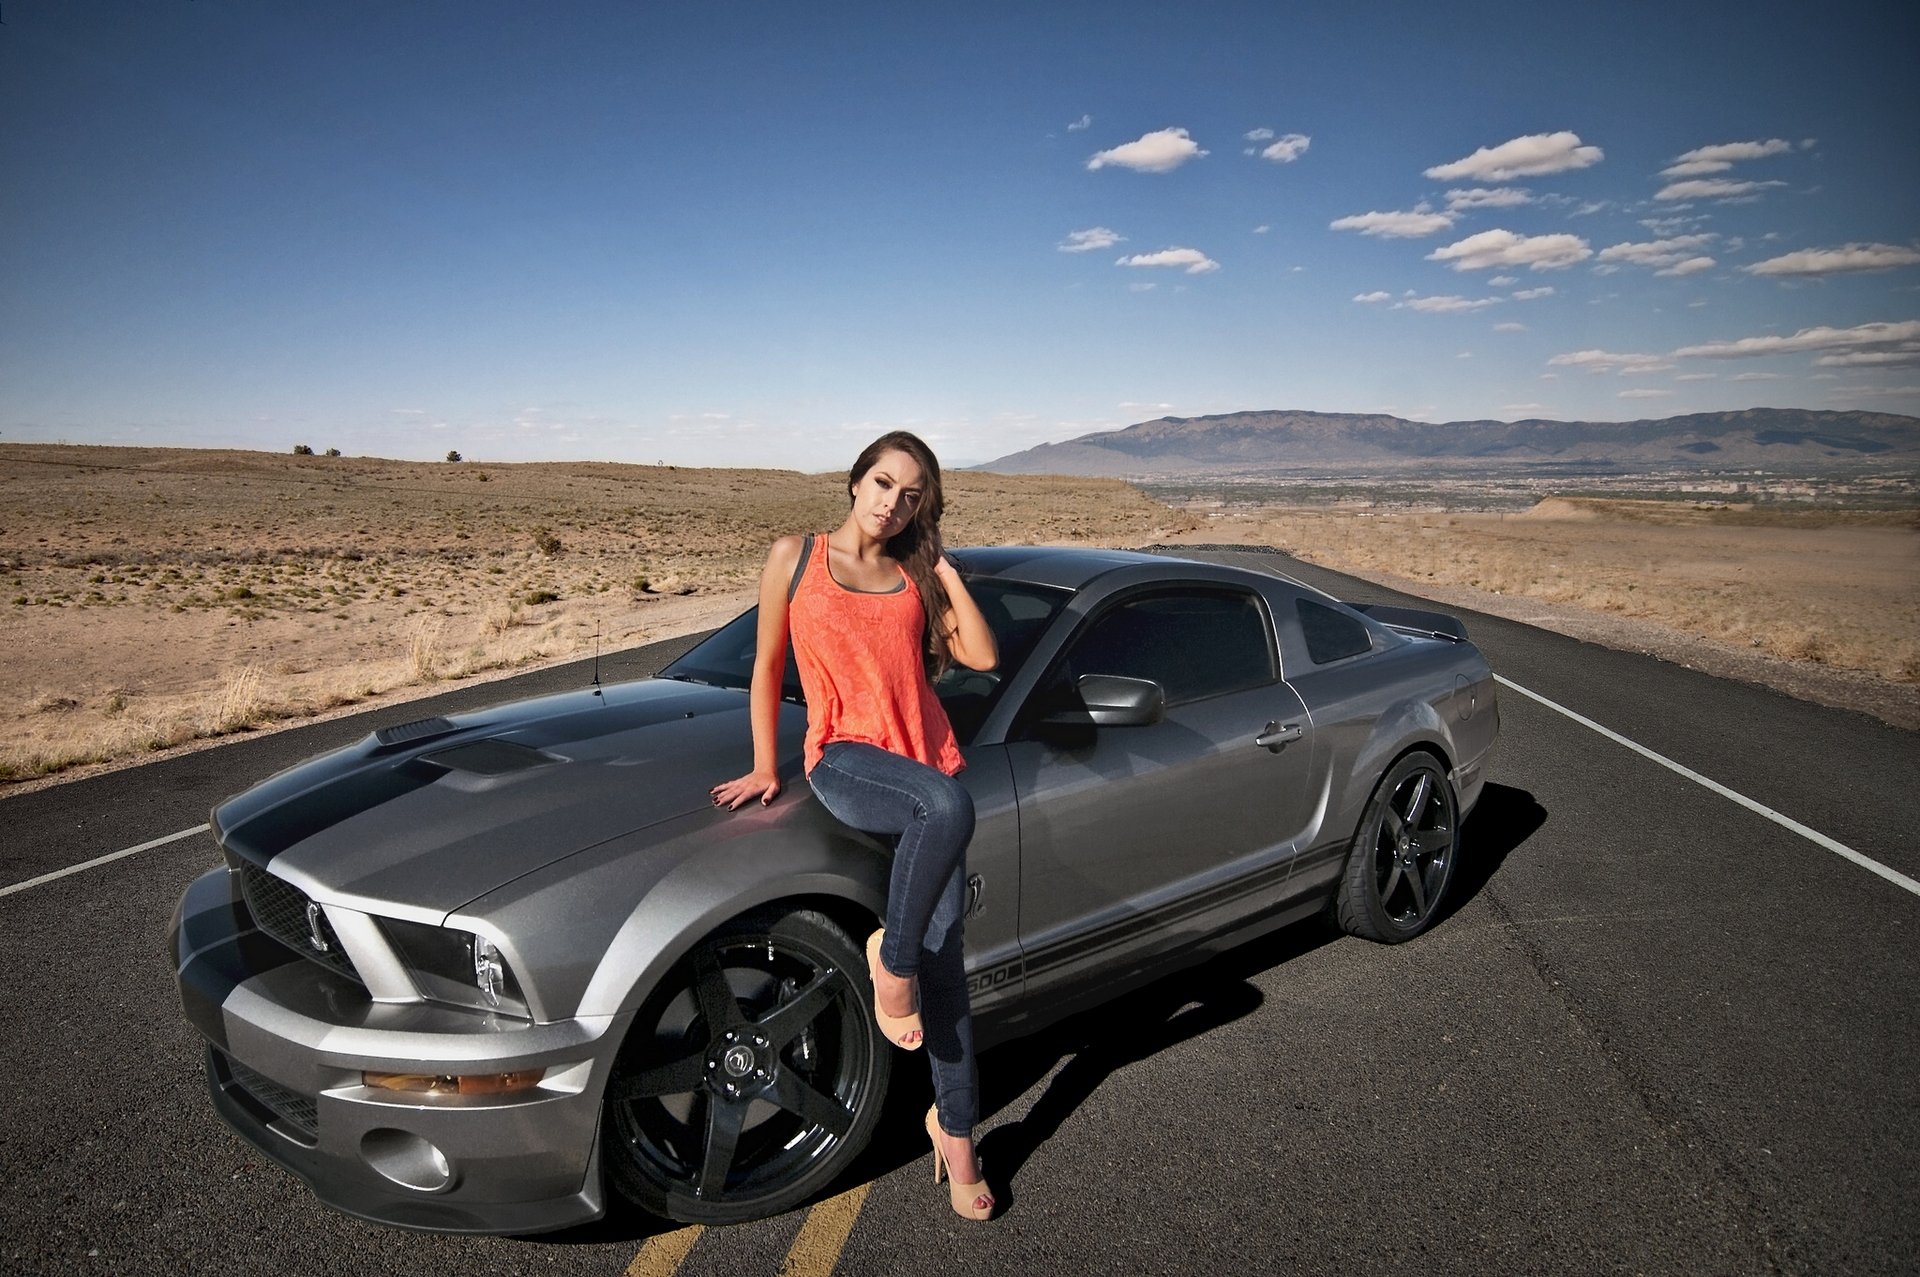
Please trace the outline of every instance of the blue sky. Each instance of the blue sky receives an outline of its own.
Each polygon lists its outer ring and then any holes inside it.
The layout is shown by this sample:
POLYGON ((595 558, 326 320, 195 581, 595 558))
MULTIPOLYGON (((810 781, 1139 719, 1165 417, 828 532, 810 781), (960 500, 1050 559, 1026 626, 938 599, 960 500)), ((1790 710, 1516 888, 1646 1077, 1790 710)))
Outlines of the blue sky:
POLYGON ((955 465, 1154 417, 1263 409, 1386 411, 1426 420, 1545 417, 1614 420, 1764 405, 1920 413, 1920 20, 1896 4, 1613 4, 1562 18, 1525 5, 1202 6, 528 3, 10 0, 0 6, 0 439, 286 449, 297 443, 394 458, 607 459, 836 469, 881 429, 918 429, 955 465))

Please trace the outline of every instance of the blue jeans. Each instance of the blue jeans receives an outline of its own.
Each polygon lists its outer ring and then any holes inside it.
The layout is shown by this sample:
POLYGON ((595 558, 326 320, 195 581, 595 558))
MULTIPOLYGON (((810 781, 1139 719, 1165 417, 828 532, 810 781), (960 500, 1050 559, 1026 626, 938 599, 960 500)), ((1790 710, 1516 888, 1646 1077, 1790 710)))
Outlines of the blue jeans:
POLYGON ((833 816, 850 826, 877 835, 896 836, 880 961, 892 974, 918 978, 925 1048, 932 1073, 940 1125, 949 1134, 969 1136, 978 1118, 977 1073, 964 964, 965 850, 974 829, 973 798, 961 783, 934 768, 863 742, 829 742, 809 778, 814 794, 833 816))

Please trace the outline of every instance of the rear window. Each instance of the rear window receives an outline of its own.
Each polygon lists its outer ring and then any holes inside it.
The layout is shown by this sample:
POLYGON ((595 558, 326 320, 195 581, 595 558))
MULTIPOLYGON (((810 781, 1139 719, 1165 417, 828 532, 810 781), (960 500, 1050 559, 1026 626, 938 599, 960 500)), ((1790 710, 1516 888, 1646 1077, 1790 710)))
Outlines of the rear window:
POLYGON ((1318 603, 1303 599, 1297 601, 1298 614, 1309 657, 1316 664, 1326 664, 1371 650, 1371 637, 1365 625, 1352 616, 1318 603))

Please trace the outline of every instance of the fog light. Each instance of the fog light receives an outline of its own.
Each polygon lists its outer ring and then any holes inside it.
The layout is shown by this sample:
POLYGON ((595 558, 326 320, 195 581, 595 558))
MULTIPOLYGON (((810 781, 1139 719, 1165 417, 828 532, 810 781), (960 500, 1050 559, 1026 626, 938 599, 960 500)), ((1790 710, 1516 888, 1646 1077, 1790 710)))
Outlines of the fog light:
POLYGON ((544 1068, 478 1075, 440 1075, 363 1072, 363 1084, 369 1087, 409 1093, 474 1095, 502 1095, 530 1090, 537 1086, 545 1074, 544 1068))
POLYGON ((361 1154, 369 1166, 391 1181, 404 1187, 425 1192, 439 1191, 449 1186, 453 1179, 452 1169, 446 1156, 432 1143, 417 1135, 389 1128, 368 1131, 361 1139, 361 1154))

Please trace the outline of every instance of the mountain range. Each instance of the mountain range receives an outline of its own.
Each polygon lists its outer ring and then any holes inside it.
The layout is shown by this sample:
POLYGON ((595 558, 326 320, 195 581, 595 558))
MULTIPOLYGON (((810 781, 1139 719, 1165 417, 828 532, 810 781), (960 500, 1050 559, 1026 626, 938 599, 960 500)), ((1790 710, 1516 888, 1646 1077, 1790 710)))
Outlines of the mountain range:
POLYGON ((1420 422, 1389 415, 1282 411, 1249 411, 1191 418, 1165 417, 1011 454, 972 468, 1002 473, 1145 478, 1238 474, 1282 470, 1342 468, 1382 469, 1440 465, 1456 469, 1576 463, 1595 466, 1812 471, 1920 466, 1920 418, 1873 412, 1754 408, 1623 422, 1589 422, 1552 420, 1420 422))

